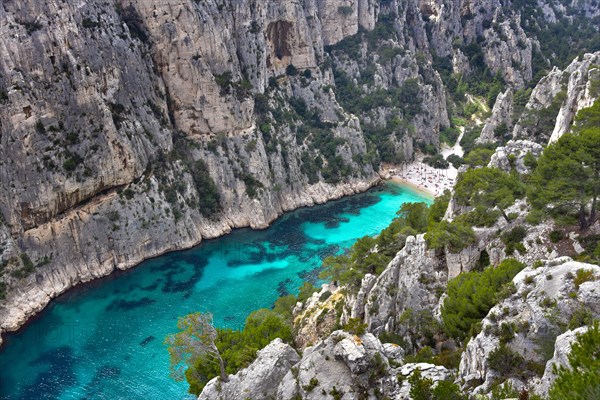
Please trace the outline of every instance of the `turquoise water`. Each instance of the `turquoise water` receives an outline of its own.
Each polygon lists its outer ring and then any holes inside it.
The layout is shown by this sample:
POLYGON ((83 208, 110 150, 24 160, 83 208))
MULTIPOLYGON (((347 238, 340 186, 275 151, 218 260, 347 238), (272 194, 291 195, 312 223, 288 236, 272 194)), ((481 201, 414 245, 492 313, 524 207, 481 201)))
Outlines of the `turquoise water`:
POLYGON ((188 399, 186 382, 175 382, 168 375, 168 354, 162 342, 167 334, 176 331, 177 317, 199 310, 213 312, 216 326, 241 328, 247 315, 258 308, 270 307, 279 296, 295 292, 305 279, 314 281, 322 258, 347 248, 362 236, 376 234, 390 223, 399 207, 406 202, 431 200, 407 188, 391 183, 381 188, 320 206, 298 210, 285 215, 266 230, 254 231, 247 229, 238 230, 225 237, 205 242, 190 250, 171 253, 143 263, 134 269, 118 273, 72 290, 55 300, 32 322, 16 334, 8 335, 0 352, 0 399, 188 399))

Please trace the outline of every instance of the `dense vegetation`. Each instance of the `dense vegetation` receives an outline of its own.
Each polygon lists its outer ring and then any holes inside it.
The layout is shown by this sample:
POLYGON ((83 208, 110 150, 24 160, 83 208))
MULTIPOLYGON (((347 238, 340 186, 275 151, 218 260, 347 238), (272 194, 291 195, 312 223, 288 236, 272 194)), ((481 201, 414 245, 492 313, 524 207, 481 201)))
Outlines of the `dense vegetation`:
POLYGON ((501 298, 503 292, 500 288, 512 281, 515 275, 523 269, 525 265, 513 259, 505 259, 496 267, 487 268, 481 272, 474 271, 463 273, 448 283, 447 296, 444 302, 441 314, 445 328, 449 336, 462 340, 480 331, 479 324, 489 311, 501 298))
POLYGON ((597 321, 587 332, 579 335, 577 339, 573 344, 568 359, 570 368, 560 367, 555 370, 558 376, 550 389, 549 394, 550 400, 572 399, 577 400, 595 399, 600 398, 600 365, 599 361, 600 349, 600 328, 597 321))
POLYGON ((596 100, 593 106, 580 112, 576 120, 577 125, 572 133, 563 135, 557 142, 548 146, 538 161, 536 170, 533 176, 529 197, 533 206, 554 217, 577 215, 577 220, 581 229, 585 229, 595 222, 600 190, 600 100, 596 100))
POLYGON ((286 342, 291 343, 292 339, 291 320, 291 308, 295 301, 291 304, 288 297, 283 297, 277 301, 273 310, 265 309, 257 310, 248 316, 243 330, 221 329, 214 329, 210 320, 210 327, 191 323, 197 318, 199 313, 192 314, 181 318, 179 325, 180 332, 169 336, 166 341, 169 346, 172 368, 175 372, 174 377, 179 380, 185 377, 189 385, 189 392, 198 395, 211 379, 218 376, 224 377, 248 366, 256 357, 257 351, 263 348, 273 340, 279 338, 286 342), (210 350, 206 351, 207 343, 210 350), (211 336, 207 331, 213 332, 211 336))

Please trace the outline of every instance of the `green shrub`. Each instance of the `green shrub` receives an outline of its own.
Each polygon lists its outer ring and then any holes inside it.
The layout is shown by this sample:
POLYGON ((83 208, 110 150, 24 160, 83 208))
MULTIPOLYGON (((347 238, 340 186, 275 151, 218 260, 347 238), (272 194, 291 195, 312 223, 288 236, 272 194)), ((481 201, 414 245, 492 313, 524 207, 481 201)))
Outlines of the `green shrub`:
POLYGON ((493 149, 483 148, 474 148, 468 155, 464 157, 464 163, 472 167, 481 166, 487 166, 491 160, 491 156, 495 153, 493 149))
POLYGON ((349 333, 354 334, 360 336, 364 335, 366 333, 367 325, 368 324, 363 323, 361 319, 357 318, 350 318, 347 323, 343 327, 343 329, 349 333))
POLYGON ((461 250, 475 242, 475 234, 472 228, 463 222, 457 220, 450 222, 444 220, 435 226, 430 228, 425 235, 426 240, 429 248, 434 249, 443 249, 447 247, 452 253, 460 252, 461 250))
POLYGON ((4 300, 5 299, 7 294, 8 288, 7 284, 4 282, 0 282, 0 300, 4 300))
POLYGON ((455 154, 450 154, 447 158, 446 160, 455 168, 457 169, 462 165, 465 163, 463 158, 455 154))
POLYGON ((502 344, 499 347, 490 353, 487 359, 489 363, 490 368, 498 372, 503 376, 508 376, 516 374, 522 370, 524 363, 524 358, 520 355, 512 350, 509 346, 502 344))
POLYGON ((524 253, 525 248, 521 241, 526 237, 527 233, 527 229, 521 226, 517 226, 511 230, 502 234, 500 237, 502 241, 506 246, 505 252, 508 257, 513 254, 516 249, 521 253, 524 253))
POLYGON ((485 209, 492 209, 497 208, 508 223, 510 219, 504 210, 508 207, 514 204, 515 200, 525 195, 525 189, 523 184, 517 175, 505 173, 501 169, 484 167, 485 168, 470 169, 459 175, 455 188, 455 199, 458 205, 477 207, 481 207, 485 209))
POLYGON ((309 392, 310 392, 318 386, 319 382, 317 378, 316 377, 312 377, 314 378, 311 378, 308 384, 302 387, 304 391, 309 392))
POLYGON ((423 378, 420 369, 415 369, 413 373, 409 376, 408 381, 411 386, 409 394, 412 400, 467 400, 469 397, 461 392, 459 386, 453 382, 443 380, 438 382, 434 388, 433 385, 433 380, 427 378, 423 378))
POLYGON ((251 198, 255 198, 258 196, 259 190, 263 189, 264 185, 250 174, 246 174, 243 178, 246 187, 246 191, 247 195, 251 198))
POLYGON ((462 340, 472 333, 473 327, 483 319, 499 299, 498 294, 502 287, 511 281, 517 273, 524 269, 524 264, 512 259, 506 259, 496 267, 490 267, 481 272, 471 272, 463 273, 449 281, 446 298, 442 307, 441 314, 445 329, 449 336, 462 340))
MULTIPOLYGON (((244 329, 240 331, 228 329, 219 329, 215 343, 225 363, 227 373, 232 374, 243 368, 247 367, 256 357, 257 352, 276 338, 281 338, 284 342, 291 343, 293 339, 290 325, 279 315, 273 311, 266 309, 259 309, 248 316, 244 329)), ((185 376, 190 386, 189 392, 198 395, 210 379, 220 375, 219 364, 205 357, 201 357, 185 371, 185 376)))
POLYGON ((432 348, 428 346, 423 346, 415 355, 409 355, 405 357, 405 363, 431 363, 434 357, 434 353, 432 348))
POLYGON ((553 230, 549 235, 549 239, 550 239, 552 243, 557 243, 561 240, 563 239, 564 235, 562 231, 558 230, 553 230))
POLYGON ((576 272, 576 276, 575 276, 573 281, 576 288, 579 289, 579 286, 585 282, 595 280, 594 271, 590 269, 578 269, 576 272))
POLYGON ((598 322, 595 322, 593 326, 585 333, 579 335, 571 347, 571 351, 568 357, 570 368, 560 367, 555 370, 557 377, 550 389, 549 394, 549 400, 575 399, 579 400, 600 398, 600 364, 598 361, 598 354, 600 354, 600 331, 598 322))
POLYGON ((286 75, 291 76, 295 76, 299 74, 298 70, 293 64, 289 64, 286 68, 286 75))
POLYGON ((353 8, 350 6, 339 6, 338 9, 338 13, 343 14, 341 15, 347 16, 351 15, 353 12, 353 8))
POLYGON ((217 187, 209 172, 207 164, 201 160, 195 162, 190 170, 199 198, 199 210, 202 215, 209 217, 214 215, 222 210, 220 195, 217 187))

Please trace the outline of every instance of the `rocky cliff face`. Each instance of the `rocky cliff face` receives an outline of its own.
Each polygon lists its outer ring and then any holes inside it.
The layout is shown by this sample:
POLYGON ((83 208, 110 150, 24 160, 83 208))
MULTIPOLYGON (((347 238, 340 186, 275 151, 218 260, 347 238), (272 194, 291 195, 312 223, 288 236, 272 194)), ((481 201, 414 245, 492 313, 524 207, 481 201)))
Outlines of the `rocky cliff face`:
POLYGON ((425 363, 408 363, 400 367, 402 359, 397 353, 397 345, 383 344, 370 333, 358 336, 341 331, 335 331, 325 339, 306 349, 300 359, 291 347, 282 343, 277 339, 260 351, 256 360, 247 368, 230 377, 229 383, 219 382, 217 378, 210 380, 198 399, 239 399, 241 395, 248 399, 269 398, 281 400, 301 399, 326 399, 332 397, 347 400, 360 398, 365 399, 378 399, 384 397, 396 399, 408 399, 411 385, 406 379, 416 370, 421 371, 422 377, 436 382, 451 379, 451 374, 446 368, 425 363))
MULTIPOLYGON (((490 362, 490 354, 502 345, 523 357, 528 366, 530 375, 535 376, 538 363, 543 371, 552 369, 552 363, 559 362, 559 358, 565 359, 564 347, 554 345, 564 343, 564 337, 558 336, 565 326, 574 329, 586 324, 583 312, 591 318, 598 318, 600 314, 598 299, 596 278, 600 272, 600 268, 595 265, 576 262, 564 257, 546 263, 537 268, 527 268, 520 272, 513 280, 516 290, 514 294, 494 307, 482 323, 482 331, 468 343, 462 356, 459 371, 459 378, 467 385, 472 385, 474 393, 484 393, 488 391, 498 375, 507 373, 495 370, 498 366, 490 362), (591 275, 589 280, 580 284, 575 281, 578 271, 589 271, 591 275), (553 350, 559 353, 553 360, 553 350)), ((511 377, 512 383, 518 388, 527 387, 527 372, 520 371, 511 377)), ((550 373, 545 373, 542 382, 543 390, 547 391, 553 378, 550 373)))
MULTIPOLYGON (((570 128, 578 111, 591 106, 596 99, 600 97, 600 89, 598 89, 600 80, 600 71, 597 64, 600 59, 600 52, 586 54, 574 60, 564 71, 555 67, 548 75, 541 79, 533 90, 524 110, 512 130, 512 137, 517 138, 523 138, 536 141, 543 144, 555 141, 570 128)), ((499 98, 498 101, 505 103, 504 99, 499 98)), ((486 124, 484 131, 488 128, 486 124)), ((490 123, 490 128, 494 123, 490 123)))

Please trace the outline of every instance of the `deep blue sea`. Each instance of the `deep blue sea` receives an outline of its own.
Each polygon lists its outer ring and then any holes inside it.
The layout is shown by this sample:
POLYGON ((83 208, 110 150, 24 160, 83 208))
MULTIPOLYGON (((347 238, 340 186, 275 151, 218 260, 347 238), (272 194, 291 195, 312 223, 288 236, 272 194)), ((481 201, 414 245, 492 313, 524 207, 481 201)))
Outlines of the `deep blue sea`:
POLYGON ((145 262, 135 268, 75 288, 56 299, 33 321, 17 333, 5 336, 5 343, 0 350, 0 399, 112 399, 133 399, 156 400, 189 398, 186 382, 174 382, 169 375, 168 353, 163 343, 166 335, 176 331, 177 317, 196 311, 211 311, 216 325, 220 327, 242 328, 246 317, 254 310, 271 306, 279 296, 296 292, 304 280, 315 281, 322 258, 347 249, 360 237, 376 234, 390 223, 403 203, 420 201, 431 202, 430 198, 392 182, 368 192, 318 206, 290 212, 264 230, 241 229, 221 238, 204 242, 189 250, 171 253, 145 262))

